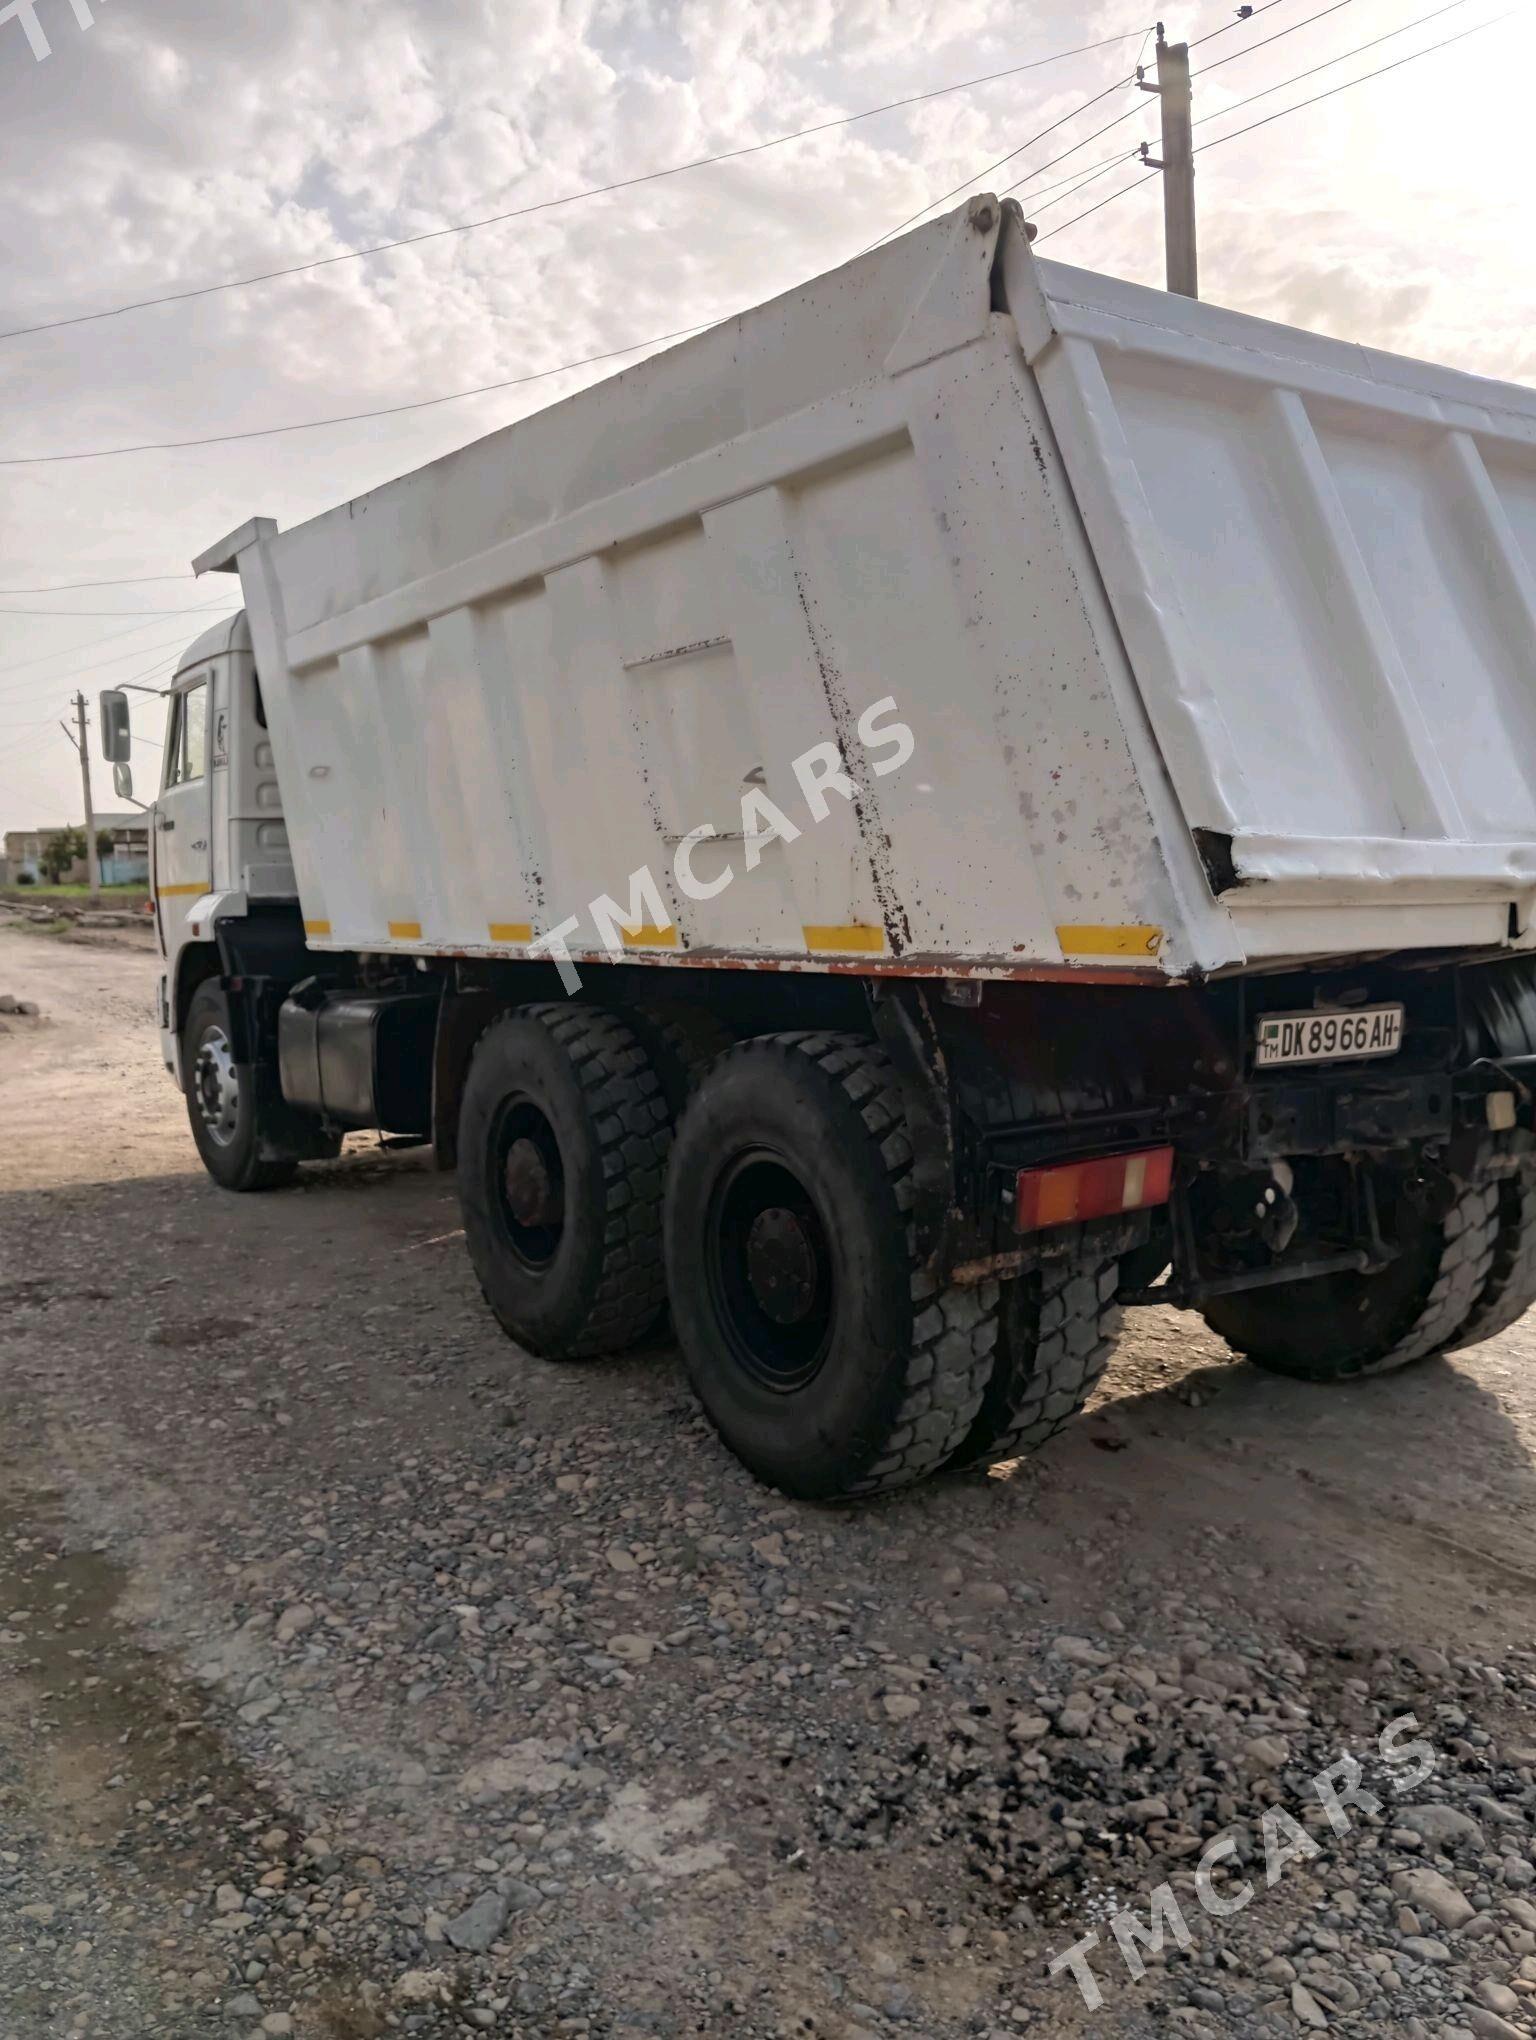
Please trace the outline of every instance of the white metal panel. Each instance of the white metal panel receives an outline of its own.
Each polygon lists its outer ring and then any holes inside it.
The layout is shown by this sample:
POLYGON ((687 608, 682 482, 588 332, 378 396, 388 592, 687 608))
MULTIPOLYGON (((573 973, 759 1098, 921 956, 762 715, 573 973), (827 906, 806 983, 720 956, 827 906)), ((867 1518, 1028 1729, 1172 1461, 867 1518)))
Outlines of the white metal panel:
POLYGON ((795 967, 1175 974, 1270 957, 1502 940, 1536 895, 1532 776, 1536 398, 1040 263, 1010 229, 996 309, 996 202, 978 202, 798 291, 290 533, 256 519, 203 561, 240 560, 307 925, 330 947, 516 953, 574 917, 576 954, 595 953, 593 899, 629 904, 631 873, 648 868, 657 891, 624 946, 666 962, 756 958, 795 967), (914 736, 911 762, 881 776, 857 735, 860 714, 886 696, 914 736), (853 786, 814 821, 794 761, 814 744, 836 745, 853 786), (694 898, 672 867, 681 838, 707 824, 698 875, 734 874, 711 899, 694 898), (798 827, 793 841, 743 840, 742 797, 771 799, 798 827), (1228 836, 1241 887, 1214 897, 1193 832, 1228 836))
POLYGON ((1532 537, 1536 525, 1536 393, 1382 355, 1015 254, 1009 262, 1009 291, 1160 746, 1190 826, 1230 836, 1245 920, 1267 900, 1293 905, 1306 891, 1329 907, 1498 897, 1528 908, 1536 876, 1536 607, 1532 592, 1532 537))
POLYGON ((629 907, 632 872, 654 873, 656 896, 627 929, 624 946, 661 958, 867 959, 872 967, 1076 968, 1062 926, 1156 915, 1156 929, 1106 935, 1100 965, 1167 969, 1184 938, 1103 662, 1123 658, 1107 616, 1088 618, 1091 562, 1042 418, 1025 397, 1012 326, 991 308, 995 209, 959 216, 700 341, 577 400, 291 534, 254 524, 236 538, 256 620, 284 780, 302 783, 300 888, 315 940, 342 947, 517 951, 576 916, 575 952, 592 954, 600 895, 629 907), (886 697, 913 732, 915 755, 901 773, 878 774, 857 731, 861 714, 886 697), (694 898, 673 869, 682 837, 706 825, 717 833, 694 869, 732 877, 712 898, 694 898), (796 765, 816 745, 835 747, 853 791, 826 795, 821 818, 796 765), (998 521, 998 488, 1013 510, 1026 501, 1041 586, 1017 594, 1019 523, 998 521), (768 840, 741 809, 761 795, 790 821, 793 840, 768 840), (1061 872, 1063 844, 1092 868, 1061 872), (931 414, 966 423, 935 433, 931 414))
MULTIPOLYGON (((801 826, 793 760, 814 743, 836 739, 805 612, 798 597, 804 571, 795 551, 792 503, 775 487, 714 509, 704 518, 712 561, 729 589, 729 618, 741 713, 753 732, 749 760, 732 761, 738 831, 742 823, 741 799, 749 786, 757 788, 801 826)), ((805 844, 774 841, 756 848, 754 869, 747 871, 745 844, 734 859, 741 873, 716 905, 715 926, 732 913, 740 916, 741 946, 791 958, 804 953, 806 927, 863 924, 882 929, 877 903, 869 892, 855 898, 860 879, 856 817, 835 805, 805 844)))
POLYGON ((888 693, 887 675, 916 671, 929 680, 902 703, 917 746, 909 769, 859 784, 874 846, 863 870, 852 864, 846 913, 829 897, 814 918, 838 921, 893 914, 907 948, 922 955, 964 954, 970 926, 1012 927, 1017 941, 1049 954, 1056 920, 1076 917, 1049 913, 1026 841, 1032 822, 1014 798, 1014 782, 990 716, 977 717, 980 691, 963 687, 966 631, 961 594, 945 570, 941 530, 926 509, 918 463, 908 451, 835 476, 801 493, 795 509, 796 552, 807 587, 817 591, 811 615, 828 693, 850 757, 860 755, 849 724, 862 706, 888 693), (967 859, 964 893, 954 886, 957 850, 967 859), (966 788, 964 820, 955 813, 954 790, 966 788))
POLYGON ((467 854, 459 867, 461 940, 470 945, 486 940, 511 940, 543 918, 542 873, 548 861, 535 794, 532 742, 524 705, 532 691, 553 672, 548 646, 548 607, 536 591, 508 603, 454 611, 433 621, 429 628, 435 691, 425 710, 434 717, 447 748, 440 758, 443 788, 461 815, 474 821, 465 831, 467 854))

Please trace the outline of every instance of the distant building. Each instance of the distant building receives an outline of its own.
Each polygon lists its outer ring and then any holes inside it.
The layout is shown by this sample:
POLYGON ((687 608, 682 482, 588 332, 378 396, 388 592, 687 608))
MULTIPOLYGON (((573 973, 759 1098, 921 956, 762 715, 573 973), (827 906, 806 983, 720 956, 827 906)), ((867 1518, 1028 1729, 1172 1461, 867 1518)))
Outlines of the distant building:
POLYGON ((149 825, 146 815, 136 812, 127 814, 98 814, 95 819, 98 836, 106 832, 114 838, 112 852, 101 856, 101 879, 103 885, 126 884, 149 884, 149 825))
MULTIPOLYGON (((125 814, 98 814, 95 819, 96 834, 111 837, 111 848, 100 852, 102 885, 149 884, 149 835, 147 818, 140 813, 125 814)), ((4 854, 0 861, 0 884, 11 886, 28 882, 44 883, 43 859, 50 842, 73 825, 63 825, 5 832, 4 854)), ((89 873, 85 860, 79 858, 63 876, 66 883, 84 883, 89 873)))
POLYGON ((24 875, 34 881, 41 877, 40 861, 43 842, 51 832, 34 830, 8 830, 3 839, 4 855, 0 862, 0 876, 7 885, 15 885, 24 875))

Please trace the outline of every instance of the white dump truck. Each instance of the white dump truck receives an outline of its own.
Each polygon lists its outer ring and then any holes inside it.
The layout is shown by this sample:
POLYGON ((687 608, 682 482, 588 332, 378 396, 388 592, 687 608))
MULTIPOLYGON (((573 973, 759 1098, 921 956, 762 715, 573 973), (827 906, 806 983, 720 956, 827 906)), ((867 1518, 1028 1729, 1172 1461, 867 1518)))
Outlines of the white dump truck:
MULTIPOLYGON (((232 1191, 276 1187, 358 1128, 425 1143, 458 1175, 469 1254, 495 1317, 532 1354, 573 1362, 674 1330, 704 1408, 756 1475, 802 1497, 850 1497, 1031 1450, 1073 1416, 1105 1366, 1125 1304, 1190 1307, 1258 1366, 1317 1381, 1356 1379, 1489 1336, 1536 1299, 1536 393, 1271 324, 1037 259, 1018 210, 986 196, 760 308, 292 530, 257 517, 195 562, 240 575, 244 610, 197 640, 176 672, 153 836, 164 1049, 209 1173, 232 1191)), ((126 698, 103 699, 109 757, 127 760, 126 698)))

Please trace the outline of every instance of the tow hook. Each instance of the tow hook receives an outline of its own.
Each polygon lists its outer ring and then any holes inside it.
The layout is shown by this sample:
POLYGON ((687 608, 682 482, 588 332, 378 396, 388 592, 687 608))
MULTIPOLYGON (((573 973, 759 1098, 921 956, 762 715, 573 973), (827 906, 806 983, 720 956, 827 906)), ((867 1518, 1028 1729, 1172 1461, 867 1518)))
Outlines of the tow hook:
POLYGON ((1262 1192, 1254 1209, 1259 1237, 1274 1255, 1279 1256, 1289 1247, 1299 1226, 1300 1214, 1293 1197, 1294 1173, 1289 1163, 1281 1158, 1271 1162, 1271 1179, 1262 1192))

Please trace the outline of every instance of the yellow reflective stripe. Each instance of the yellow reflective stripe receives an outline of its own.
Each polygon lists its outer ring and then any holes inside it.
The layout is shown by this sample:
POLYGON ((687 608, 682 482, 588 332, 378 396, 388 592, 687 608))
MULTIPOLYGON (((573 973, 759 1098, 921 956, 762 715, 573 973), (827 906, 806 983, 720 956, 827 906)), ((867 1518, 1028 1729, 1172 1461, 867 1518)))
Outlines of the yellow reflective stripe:
POLYGON ((531 923, 523 922, 488 923, 490 937, 492 941, 525 944, 533 940, 533 928, 531 923))
POLYGON ((675 925, 660 927, 646 924, 633 929, 626 928, 622 931, 625 945, 641 947, 674 948, 678 946, 678 932, 675 925))
POLYGON ((199 896, 209 891, 209 884, 205 881, 164 885, 157 888, 156 897, 161 898, 180 896, 199 896))
POLYGON ((327 919, 304 920, 303 924, 305 935, 320 936, 329 936, 331 932, 331 922, 327 919))
POLYGON ((408 940, 420 940, 422 933, 421 924, 417 921, 389 921, 388 928, 391 939, 408 940))
POLYGON ((1136 924, 1070 924, 1058 926, 1055 932, 1064 955, 1085 955, 1135 957, 1156 956, 1162 943, 1164 931, 1160 927, 1136 924))
POLYGON ((803 934, 807 949, 818 952, 835 951, 867 953, 882 953, 887 947, 885 932, 882 927, 870 924, 847 924, 843 925, 804 925, 803 934))

